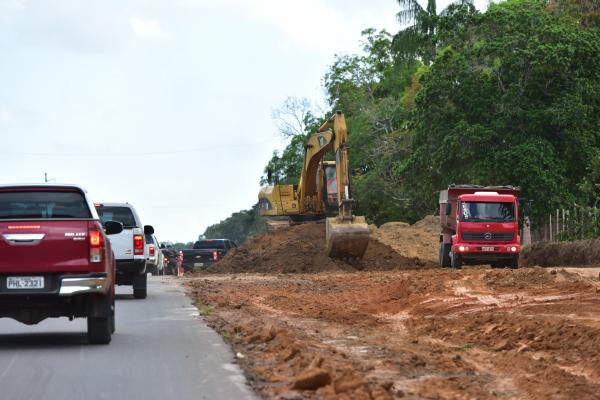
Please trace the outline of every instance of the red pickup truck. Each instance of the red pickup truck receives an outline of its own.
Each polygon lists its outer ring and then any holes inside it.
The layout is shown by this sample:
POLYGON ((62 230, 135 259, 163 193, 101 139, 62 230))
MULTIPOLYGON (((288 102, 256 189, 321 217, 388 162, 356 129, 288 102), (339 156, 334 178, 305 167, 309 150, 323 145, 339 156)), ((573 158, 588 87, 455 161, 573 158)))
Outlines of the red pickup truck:
POLYGON ((114 306, 115 260, 107 235, 119 233, 123 228, 121 223, 110 221, 102 226, 92 201, 81 187, 75 185, 38 184, 34 185, 0 185, 0 317, 8 317, 29 325, 36 324, 49 317, 87 318, 88 342, 95 344, 108 344, 115 329, 114 306))

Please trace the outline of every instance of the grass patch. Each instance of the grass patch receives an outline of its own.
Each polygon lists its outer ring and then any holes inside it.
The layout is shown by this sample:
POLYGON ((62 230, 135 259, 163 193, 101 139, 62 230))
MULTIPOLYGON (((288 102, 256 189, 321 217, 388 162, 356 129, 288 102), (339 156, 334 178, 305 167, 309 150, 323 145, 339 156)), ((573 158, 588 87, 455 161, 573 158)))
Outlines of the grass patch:
POLYGON ((197 301, 196 306, 200 315, 204 317, 212 315, 212 314, 214 310, 212 306, 203 304, 204 303, 198 302, 197 301))

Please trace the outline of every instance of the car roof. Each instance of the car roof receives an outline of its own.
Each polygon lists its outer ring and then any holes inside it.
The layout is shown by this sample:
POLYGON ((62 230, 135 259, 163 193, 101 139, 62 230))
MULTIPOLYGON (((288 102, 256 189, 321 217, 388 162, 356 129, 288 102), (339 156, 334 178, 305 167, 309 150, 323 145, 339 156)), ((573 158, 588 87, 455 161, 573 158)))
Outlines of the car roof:
POLYGON ((118 203, 120 202, 96 202, 95 204, 98 206, 120 207, 124 207, 133 208, 133 207, 130 203, 124 202, 118 203))
POLYGON ((33 187, 56 188, 70 188, 77 189, 87 194, 87 190, 81 186, 76 184, 56 183, 14 183, 12 184, 0 184, 0 188, 20 188, 33 187))

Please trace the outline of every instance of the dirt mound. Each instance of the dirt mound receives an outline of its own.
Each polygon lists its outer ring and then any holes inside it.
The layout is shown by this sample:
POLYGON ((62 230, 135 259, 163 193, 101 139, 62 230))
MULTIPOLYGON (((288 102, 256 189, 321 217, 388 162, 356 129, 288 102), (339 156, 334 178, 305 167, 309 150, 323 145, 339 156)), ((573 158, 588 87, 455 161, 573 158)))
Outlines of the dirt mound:
POLYGON ((325 240, 325 224, 313 222, 294 226, 289 228, 260 235, 250 239, 238 248, 231 251, 218 263, 204 271, 211 273, 226 273, 249 272, 278 273, 310 273, 314 272, 344 270, 348 271, 359 270, 381 270, 404 269, 423 267, 426 263, 417 258, 410 258, 403 256, 387 245, 371 238, 367 251, 362 260, 348 261, 330 258, 326 255, 325 240))
POLYGON ((540 286, 555 283, 563 283, 580 284, 582 288, 587 288, 589 285, 584 278, 578 274, 569 272, 563 269, 558 271, 554 270, 548 270, 538 267, 534 268, 521 269, 513 271, 500 270, 487 272, 484 276, 483 279, 489 287, 513 288, 525 289, 524 288, 540 286))
POLYGON ((434 263, 438 261, 439 243, 439 216, 426 216, 426 217, 412 225, 402 222, 391 222, 383 224, 377 229, 373 229, 373 236, 381 242, 391 247, 402 255, 409 258, 416 257, 420 259, 429 261, 434 263))
POLYGON ((545 267, 558 266, 600 265, 600 240, 586 240, 571 242, 540 242, 524 248, 522 252, 520 261, 523 266, 543 266, 545 267))

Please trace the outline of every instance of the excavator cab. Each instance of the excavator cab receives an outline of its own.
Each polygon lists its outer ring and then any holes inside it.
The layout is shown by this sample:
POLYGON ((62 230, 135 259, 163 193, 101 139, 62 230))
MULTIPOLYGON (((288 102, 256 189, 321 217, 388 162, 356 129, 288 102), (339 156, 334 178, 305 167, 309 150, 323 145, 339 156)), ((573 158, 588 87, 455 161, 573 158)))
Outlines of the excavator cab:
POLYGON ((337 177, 335 161, 323 161, 322 165, 323 177, 323 201, 325 210, 327 215, 336 214, 338 210, 338 194, 337 177))

